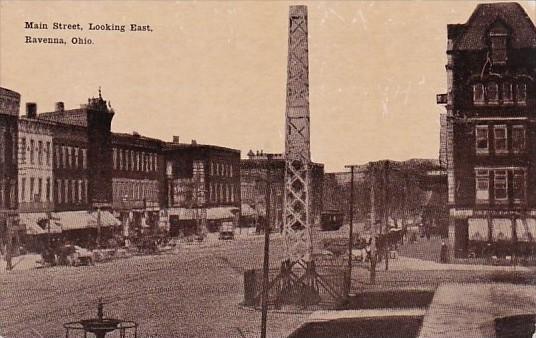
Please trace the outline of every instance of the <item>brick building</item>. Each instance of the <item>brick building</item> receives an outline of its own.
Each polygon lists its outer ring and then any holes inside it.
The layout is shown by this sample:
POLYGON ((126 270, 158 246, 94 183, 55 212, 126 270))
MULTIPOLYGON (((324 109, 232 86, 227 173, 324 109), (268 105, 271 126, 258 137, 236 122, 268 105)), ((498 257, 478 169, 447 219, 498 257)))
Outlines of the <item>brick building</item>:
POLYGON ((0 252, 4 252, 4 244, 10 246, 13 238, 18 241, 20 230, 18 227, 17 216, 18 201, 17 200, 17 174, 18 158, 17 154, 18 118, 20 103, 20 94, 4 88, 0 88, 0 247, 0 252))
POLYGON ((438 95, 438 103, 446 105, 446 122, 442 131, 446 137, 446 155, 448 182, 448 203, 450 211, 449 238, 456 257, 490 256, 503 257, 534 255, 536 231, 536 29, 522 7, 516 3, 495 3, 478 5, 466 24, 448 25, 447 64, 447 93, 438 95))
MULTIPOLYGON (((159 227, 159 213, 165 204, 166 196, 165 162, 162 153, 163 141, 142 136, 136 133, 130 134, 112 133, 112 161, 113 165, 112 184, 112 206, 115 216, 122 220, 124 234, 128 235, 129 229, 136 231, 150 228, 155 229, 159 227)), ((167 224, 163 224, 164 229, 167 224)))
POLYGON ((240 151, 223 147, 199 144, 194 140, 189 144, 180 143, 178 137, 174 137, 174 142, 164 144, 163 153, 166 163, 166 172, 170 230, 173 235, 181 233, 188 235, 199 231, 200 227, 212 231, 216 231, 223 221, 231 221, 239 217, 241 203, 240 198, 240 151))

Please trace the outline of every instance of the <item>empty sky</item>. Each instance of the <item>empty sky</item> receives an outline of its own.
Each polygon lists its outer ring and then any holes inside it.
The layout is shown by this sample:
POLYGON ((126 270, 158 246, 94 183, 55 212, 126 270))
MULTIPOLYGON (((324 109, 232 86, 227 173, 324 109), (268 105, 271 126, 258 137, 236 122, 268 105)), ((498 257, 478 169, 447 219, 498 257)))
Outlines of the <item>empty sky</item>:
MULTIPOLYGON (((437 158, 439 145, 439 113, 445 109, 435 104, 435 94, 446 91, 446 24, 466 22, 478 2, 469 1, 293 2, 120 2, 2 1, 0 5, 0 85, 21 93, 23 102, 37 102, 39 112, 52 111, 55 101, 64 101, 67 109, 74 108, 96 94, 99 86, 116 111, 112 126, 112 131, 133 132, 168 140, 178 134, 185 143, 195 139, 200 143, 213 144, 240 149, 244 157, 249 149, 281 153, 284 149, 284 128, 288 19, 288 5, 307 4, 309 12, 309 35, 311 142, 313 161, 325 163, 326 171, 341 171, 346 163, 361 163, 386 158, 399 160, 417 157, 437 158), (65 45, 25 44, 25 36, 42 37, 62 37, 68 42, 73 37, 87 37, 93 41, 93 45, 65 45), (88 23, 101 24, 150 24, 154 32, 88 31, 88 23), (43 22, 80 23, 84 31, 29 30, 24 28, 26 21, 43 22)), ((535 1, 519 1, 532 19, 536 19, 535 1)))

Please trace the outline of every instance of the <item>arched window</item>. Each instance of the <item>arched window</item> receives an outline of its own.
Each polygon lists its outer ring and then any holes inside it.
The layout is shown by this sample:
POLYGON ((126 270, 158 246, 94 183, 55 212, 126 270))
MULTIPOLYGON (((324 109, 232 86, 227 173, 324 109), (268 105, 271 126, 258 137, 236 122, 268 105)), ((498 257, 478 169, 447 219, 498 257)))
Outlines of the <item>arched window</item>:
POLYGON ((508 104, 514 103, 513 102, 513 86, 511 82, 507 81, 502 84, 502 91, 503 103, 508 104))
POLYGON ((496 82, 488 82, 486 86, 486 96, 489 104, 497 104, 499 100, 498 90, 498 86, 496 82))
POLYGON ((526 104, 527 90, 527 84, 523 82, 516 84, 516 100, 518 104, 522 104, 522 105, 526 104))
POLYGON ((474 104, 484 104, 485 102, 484 91, 484 87, 482 83, 475 83, 477 84, 473 84, 473 100, 474 104))

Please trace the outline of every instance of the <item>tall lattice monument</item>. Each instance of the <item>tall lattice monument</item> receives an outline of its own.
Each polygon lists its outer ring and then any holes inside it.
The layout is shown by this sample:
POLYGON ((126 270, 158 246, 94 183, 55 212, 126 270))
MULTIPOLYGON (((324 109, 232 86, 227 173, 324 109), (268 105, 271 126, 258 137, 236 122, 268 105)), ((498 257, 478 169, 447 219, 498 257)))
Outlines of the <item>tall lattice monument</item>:
POLYGON ((285 176, 284 213, 284 224, 283 233, 288 261, 293 262, 301 261, 310 262, 312 250, 311 239, 311 210, 310 165, 311 161, 310 150, 309 82, 308 51, 308 18, 306 6, 290 6, 289 15, 289 29, 287 83, 286 104, 285 176))

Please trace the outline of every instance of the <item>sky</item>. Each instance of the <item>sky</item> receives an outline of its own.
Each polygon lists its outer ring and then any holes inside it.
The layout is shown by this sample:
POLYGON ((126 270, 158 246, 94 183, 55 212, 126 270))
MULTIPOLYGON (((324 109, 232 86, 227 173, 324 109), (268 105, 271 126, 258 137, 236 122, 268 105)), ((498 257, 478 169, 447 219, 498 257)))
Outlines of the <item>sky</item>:
MULTIPOLYGON (((436 94, 446 92, 446 26, 451 23, 465 23, 478 3, 467 1, 288 2, 284 1, 235 2, 109 1, 88 2, 60 1, 0 1, 0 86, 20 92, 22 115, 25 102, 37 102, 38 112, 52 111, 56 101, 64 101, 66 109, 76 108, 98 94, 99 87, 116 112, 112 125, 113 132, 133 132, 170 141, 175 134, 184 142, 211 144, 240 149, 244 158, 250 149, 283 153, 289 5, 308 5, 311 138, 312 161, 324 163, 326 172, 343 171, 346 164, 359 164, 382 159, 439 158, 439 115, 445 108, 435 102, 436 94), (150 25, 152 32, 89 31, 89 23, 125 25, 150 25), (26 36, 64 38, 66 45, 25 43, 26 36), (83 30, 51 30, 53 22, 80 24, 83 30), (25 29, 25 21, 48 23, 48 30, 25 29), (92 44, 70 44, 71 38, 92 39, 92 44)), ((536 1, 518 1, 536 23, 536 1)))

